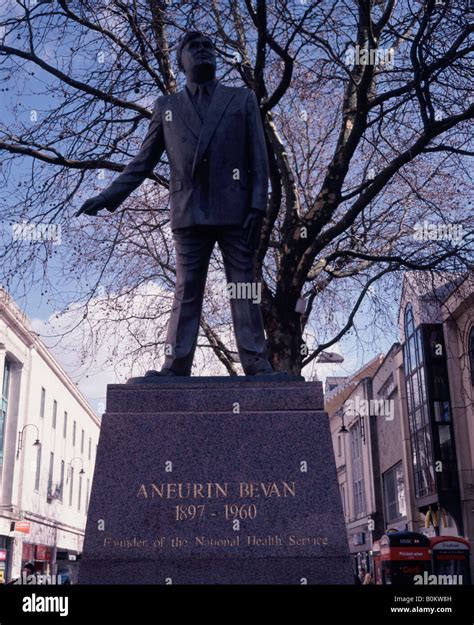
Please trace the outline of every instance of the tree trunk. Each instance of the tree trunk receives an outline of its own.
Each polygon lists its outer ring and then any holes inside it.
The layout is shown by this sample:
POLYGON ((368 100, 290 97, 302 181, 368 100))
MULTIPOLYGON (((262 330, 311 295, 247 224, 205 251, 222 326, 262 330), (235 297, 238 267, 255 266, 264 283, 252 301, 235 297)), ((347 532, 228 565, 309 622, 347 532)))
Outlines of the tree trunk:
POLYGON ((273 316, 265 319, 265 326, 267 334, 267 344, 270 362, 276 371, 286 371, 289 373, 300 375, 301 371, 303 352, 303 342, 301 328, 300 314, 294 311, 290 311, 282 306, 279 311, 278 316, 273 316))

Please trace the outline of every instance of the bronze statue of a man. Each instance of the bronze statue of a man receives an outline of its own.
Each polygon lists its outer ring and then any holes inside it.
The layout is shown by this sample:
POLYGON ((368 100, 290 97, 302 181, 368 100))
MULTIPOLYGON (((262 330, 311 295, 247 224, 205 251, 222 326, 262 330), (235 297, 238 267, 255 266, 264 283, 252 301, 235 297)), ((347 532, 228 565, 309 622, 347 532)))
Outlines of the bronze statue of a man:
MULTIPOLYGON (((148 131, 139 152, 112 184, 97 196, 86 201, 77 214, 95 215, 104 208, 113 211, 140 185, 158 163, 162 154, 166 149, 170 166, 170 218, 176 252, 176 286, 166 341, 169 348, 162 370, 147 372, 146 377, 152 381, 155 376, 190 376, 197 341, 206 279, 210 257, 216 241, 221 249, 228 285, 250 285, 255 283, 256 250, 267 205, 268 183, 268 163, 264 132, 255 93, 247 88, 222 86, 215 78, 216 58, 214 46, 210 38, 197 31, 185 33, 178 46, 177 57, 179 67, 186 74, 186 86, 180 93, 160 97, 156 100, 148 131)), ((260 307, 247 289, 237 289, 236 294, 245 291, 245 297, 231 297, 231 310, 240 361, 246 375, 273 374, 268 358, 260 307)))

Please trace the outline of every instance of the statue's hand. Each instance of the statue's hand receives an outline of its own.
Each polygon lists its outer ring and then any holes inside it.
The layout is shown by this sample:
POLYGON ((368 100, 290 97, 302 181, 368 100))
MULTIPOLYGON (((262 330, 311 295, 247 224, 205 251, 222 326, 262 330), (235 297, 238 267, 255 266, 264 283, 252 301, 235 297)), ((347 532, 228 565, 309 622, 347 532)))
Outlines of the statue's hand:
POLYGON ((85 201, 81 208, 77 211, 75 216, 79 216, 82 214, 86 214, 92 216, 96 216, 99 211, 103 209, 107 208, 102 197, 99 195, 85 201))
POLYGON ((249 247, 255 250, 258 246, 263 220, 264 213, 256 209, 251 209, 245 220, 243 225, 244 233, 244 239, 249 247))

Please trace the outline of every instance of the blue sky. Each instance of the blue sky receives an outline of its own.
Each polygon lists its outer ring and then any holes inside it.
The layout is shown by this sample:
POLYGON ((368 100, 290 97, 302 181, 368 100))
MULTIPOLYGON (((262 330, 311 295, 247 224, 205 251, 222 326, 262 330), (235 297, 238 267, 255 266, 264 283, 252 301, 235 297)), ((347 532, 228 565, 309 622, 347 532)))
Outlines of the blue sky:
MULTIPOLYGON (((317 365, 315 369, 320 377, 327 375, 342 375, 351 373, 378 353, 387 351, 398 335, 396 320, 398 302, 396 298, 392 300, 390 313, 393 321, 384 331, 376 330, 370 321, 371 303, 369 299, 357 317, 356 329, 360 336, 353 334, 343 339, 340 344, 331 349, 343 353, 347 361, 341 365, 317 365)), ((61 259, 61 250, 58 258, 48 266, 48 279, 58 287, 58 291, 53 297, 43 294, 41 282, 41 267, 33 268, 30 285, 25 289, 17 286, 11 293, 17 303, 35 323, 35 327, 41 328, 46 321, 69 304, 75 301, 69 298, 69 293, 75 290, 76 285, 70 290, 64 280, 60 267, 61 259)), ((29 113, 33 107, 38 112, 41 120, 42 111, 46 111, 54 103, 49 97, 31 93, 50 84, 50 76, 34 67, 35 75, 26 80, 18 72, 14 73, 13 80, 3 82, 0 94, 3 122, 15 124, 20 120, 25 124, 29 123, 29 113), (17 121, 11 113, 17 104, 17 121)), ((64 350, 54 348, 53 351, 79 386, 94 403, 101 400, 104 394, 99 386, 91 388, 89 377, 85 383, 84 372, 76 373, 77 365, 64 355, 64 350)), ((7 188, 0 192, 0 196, 8 202, 17 197, 19 182, 31 174, 31 159, 25 158, 16 161, 15 169, 12 173, 7 188)), ((45 49, 46 55, 54 55, 59 48, 55 48, 55 42, 47 42, 45 49)), ((104 379, 98 378, 98 382, 113 381, 110 371, 104 371, 104 379)), ((1 227, 4 233, 10 230, 10 225, 2 220, 1 227)))

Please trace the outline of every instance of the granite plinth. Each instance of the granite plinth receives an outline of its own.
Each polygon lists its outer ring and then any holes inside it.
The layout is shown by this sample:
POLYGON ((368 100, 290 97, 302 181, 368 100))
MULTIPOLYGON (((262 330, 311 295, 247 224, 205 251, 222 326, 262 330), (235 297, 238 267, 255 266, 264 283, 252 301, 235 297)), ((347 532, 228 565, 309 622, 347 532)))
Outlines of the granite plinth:
POLYGON ((353 583, 352 573, 327 415, 322 410, 322 395, 320 382, 237 382, 224 385, 203 381, 192 386, 174 381, 169 385, 113 385, 108 388, 107 410, 102 423, 78 583, 183 584, 290 584, 353 583))
POLYGON ((221 378, 226 382, 213 378, 189 378, 184 382, 176 381, 176 378, 164 378, 166 383, 135 385, 109 385, 107 395, 107 414, 123 413, 168 412, 222 412, 233 410, 237 401, 241 413, 252 411, 258 412, 276 410, 323 410, 324 402, 321 382, 289 381, 281 384, 271 380, 258 380, 241 376, 221 378))

